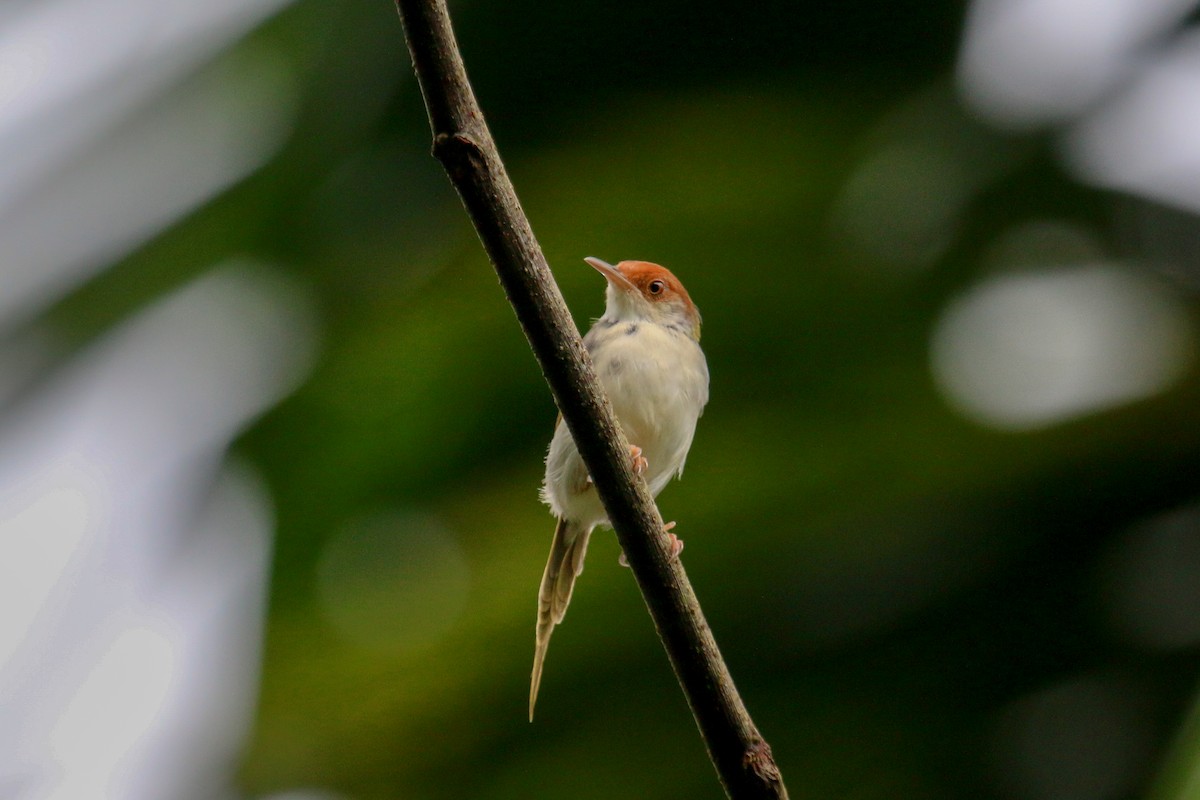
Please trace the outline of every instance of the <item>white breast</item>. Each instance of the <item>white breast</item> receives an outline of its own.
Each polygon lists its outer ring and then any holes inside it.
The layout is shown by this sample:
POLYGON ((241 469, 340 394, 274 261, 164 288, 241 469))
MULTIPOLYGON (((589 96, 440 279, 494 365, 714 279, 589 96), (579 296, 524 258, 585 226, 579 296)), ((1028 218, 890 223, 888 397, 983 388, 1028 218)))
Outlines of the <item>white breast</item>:
MULTIPOLYGON (((620 323, 592 329, 587 338, 599 380, 604 387, 630 443, 641 447, 649 466, 645 477, 653 495, 657 495, 673 476, 681 474, 698 419, 708 398, 708 370, 701 350, 694 340, 680 332, 642 321, 637 323, 620 323)), ((549 449, 543 497, 557 516, 588 524, 603 522, 605 515, 565 425, 560 422, 549 449)))

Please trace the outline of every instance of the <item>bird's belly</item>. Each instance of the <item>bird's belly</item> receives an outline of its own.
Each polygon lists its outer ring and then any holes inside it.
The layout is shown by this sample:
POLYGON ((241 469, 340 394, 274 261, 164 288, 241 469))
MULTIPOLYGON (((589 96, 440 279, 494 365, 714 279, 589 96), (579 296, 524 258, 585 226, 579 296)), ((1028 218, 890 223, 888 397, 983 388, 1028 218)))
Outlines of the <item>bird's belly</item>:
MULTIPOLYGON (((697 420, 707 399, 708 375, 703 356, 693 339, 644 323, 634 335, 618 327, 591 346, 596 373, 610 399, 615 414, 630 444, 640 447, 648 465, 644 477, 653 495, 657 495, 671 478, 681 471, 693 438, 697 420)), ((559 424, 548 453, 543 498, 557 516, 585 524, 598 524, 605 521, 605 512, 565 424, 559 424)))
POLYGON ((626 336, 603 349, 603 356, 596 360, 597 371, 629 442, 641 448, 648 463, 646 479, 655 495, 680 470, 692 441, 697 421, 707 396, 707 376, 699 350, 691 340, 651 330, 636 336, 626 336), (637 341, 642 337, 649 338, 648 342, 637 341))

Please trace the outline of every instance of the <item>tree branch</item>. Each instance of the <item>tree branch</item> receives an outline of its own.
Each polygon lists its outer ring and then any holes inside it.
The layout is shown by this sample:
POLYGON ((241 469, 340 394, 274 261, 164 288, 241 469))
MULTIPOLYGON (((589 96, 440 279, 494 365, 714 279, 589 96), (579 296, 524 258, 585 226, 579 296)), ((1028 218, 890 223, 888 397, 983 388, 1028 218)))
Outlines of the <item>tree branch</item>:
POLYGON ((738 694, 682 566, 661 534, 664 522, 644 482, 632 472, 627 441, 596 378, 589 357, 513 189, 469 83, 443 0, 396 0, 434 136, 433 153, 446 169, 470 216, 520 322, 607 511, 727 794, 732 798, 787 798, 787 793, 767 742, 761 737, 738 694))

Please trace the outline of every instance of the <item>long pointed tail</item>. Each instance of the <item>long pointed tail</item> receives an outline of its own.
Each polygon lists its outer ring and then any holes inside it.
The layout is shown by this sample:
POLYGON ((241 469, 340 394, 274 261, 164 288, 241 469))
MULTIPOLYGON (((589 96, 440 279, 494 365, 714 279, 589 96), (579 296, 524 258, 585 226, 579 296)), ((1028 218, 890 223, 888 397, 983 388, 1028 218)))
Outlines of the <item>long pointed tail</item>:
POLYGON ((529 717, 532 722, 546 654, 550 638, 556 625, 562 621, 570 601, 576 577, 582 572, 591 528, 582 528, 563 520, 558 520, 551 549, 539 590, 535 649, 529 703, 529 717))

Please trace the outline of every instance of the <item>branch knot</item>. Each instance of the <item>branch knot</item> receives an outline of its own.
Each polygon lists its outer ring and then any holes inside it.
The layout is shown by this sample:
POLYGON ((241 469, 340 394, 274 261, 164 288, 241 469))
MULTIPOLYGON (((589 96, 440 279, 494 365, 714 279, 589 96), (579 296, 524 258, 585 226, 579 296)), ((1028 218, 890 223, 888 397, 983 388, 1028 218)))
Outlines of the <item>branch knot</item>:
POLYGON ((484 147, 471 135, 462 131, 456 131, 452 133, 438 133, 434 138, 431 154, 449 170, 453 178, 474 166, 481 166, 487 163, 484 147))
POLYGON ((774 759, 770 746, 765 740, 758 738, 753 742, 748 750, 743 754, 743 767, 751 771, 757 778, 769 784, 777 785, 781 783, 781 773, 774 759))

